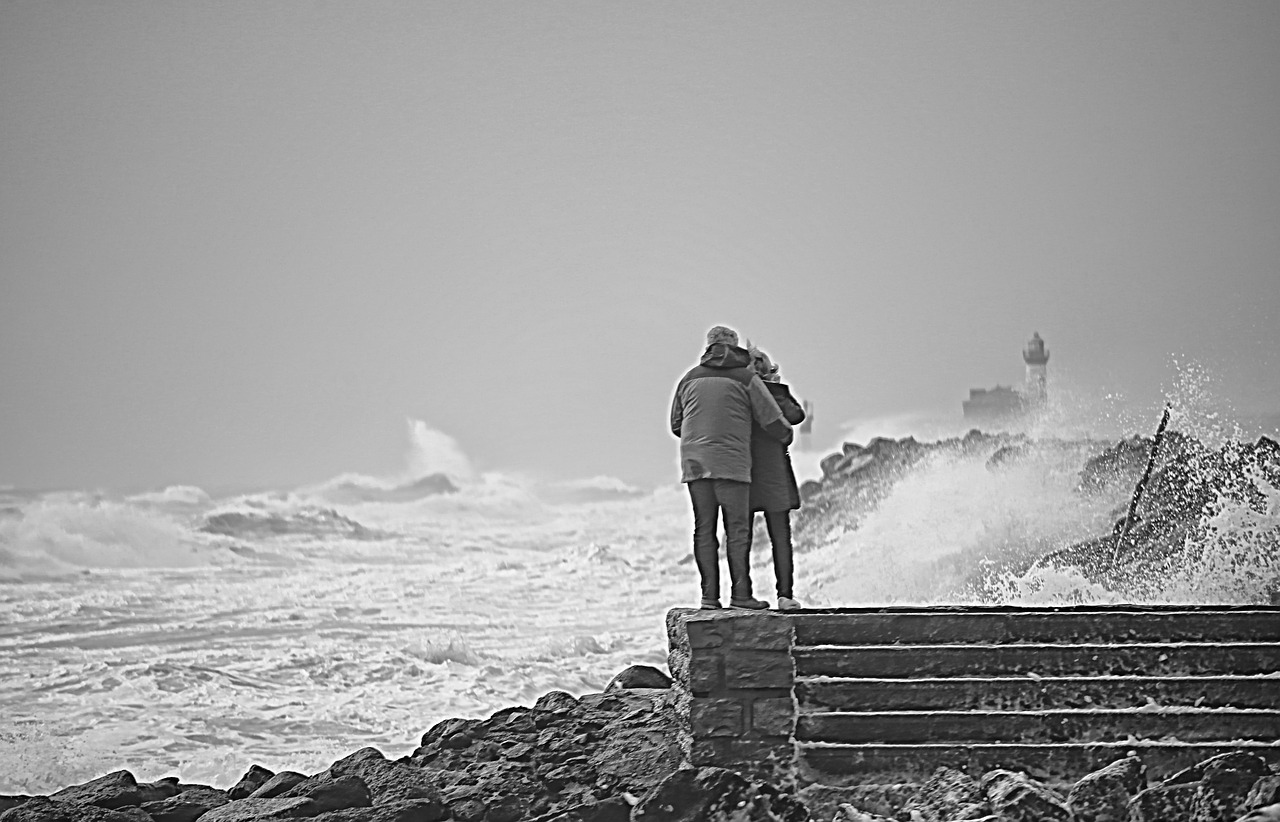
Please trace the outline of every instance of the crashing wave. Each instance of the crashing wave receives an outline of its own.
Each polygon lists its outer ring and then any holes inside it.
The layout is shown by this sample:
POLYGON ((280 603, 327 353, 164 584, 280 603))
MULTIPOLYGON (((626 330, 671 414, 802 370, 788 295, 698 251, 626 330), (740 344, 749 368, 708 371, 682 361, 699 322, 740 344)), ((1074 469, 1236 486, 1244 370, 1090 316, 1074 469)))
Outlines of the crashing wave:
POLYGON ((239 510, 211 512, 205 515, 202 524, 196 529, 203 533, 242 538, 259 538, 273 536, 292 536, 333 537, 357 540, 383 539, 387 536, 384 532, 370 528, 330 508, 305 505, 279 511, 250 507, 239 510))

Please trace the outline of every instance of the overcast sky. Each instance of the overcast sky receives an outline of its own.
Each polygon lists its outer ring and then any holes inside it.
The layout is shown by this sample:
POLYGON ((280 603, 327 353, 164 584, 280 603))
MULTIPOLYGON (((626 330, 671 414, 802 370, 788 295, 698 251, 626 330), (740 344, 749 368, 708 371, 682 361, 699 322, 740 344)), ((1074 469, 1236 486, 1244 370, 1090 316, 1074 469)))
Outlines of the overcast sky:
POLYGON ((411 418, 454 437, 480 469, 527 469, 565 478, 607 474, 644 485, 679 480, 666 415, 676 379, 699 358, 708 326, 728 323, 772 353, 797 394, 817 403, 815 442, 836 442, 847 422, 921 411, 958 417, 968 389, 1022 380, 1021 346, 1034 330, 1048 341, 1050 386, 1119 392, 1138 406, 1158 405, 1175 356, 1205 365, 1222 395, 1242 410, 1280 409, 1280 2, 968 2, 642 3, 4 2, 0 4, 0 484, 41 487, 242 486, 315 482, 348 470, 383 475, 401 467, 411 418))

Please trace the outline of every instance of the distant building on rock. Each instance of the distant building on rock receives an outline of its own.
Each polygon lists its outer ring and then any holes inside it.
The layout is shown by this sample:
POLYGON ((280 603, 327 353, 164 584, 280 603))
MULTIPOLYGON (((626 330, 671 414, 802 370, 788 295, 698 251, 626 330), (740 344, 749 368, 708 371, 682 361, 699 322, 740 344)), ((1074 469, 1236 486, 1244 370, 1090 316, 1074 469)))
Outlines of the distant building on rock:
POLYGON ((977 424, 1006 426, 1020 422, 1030 413, 1042 406, 1047 400, 1047 363, 1050 355, 1037 331, 1023 349, 1023 359, 1026 367, 1025 384, 1021 389, 999 385, 989 389, 971 389, 969 399, 963 402, 963 415, 965 419, 977 424))

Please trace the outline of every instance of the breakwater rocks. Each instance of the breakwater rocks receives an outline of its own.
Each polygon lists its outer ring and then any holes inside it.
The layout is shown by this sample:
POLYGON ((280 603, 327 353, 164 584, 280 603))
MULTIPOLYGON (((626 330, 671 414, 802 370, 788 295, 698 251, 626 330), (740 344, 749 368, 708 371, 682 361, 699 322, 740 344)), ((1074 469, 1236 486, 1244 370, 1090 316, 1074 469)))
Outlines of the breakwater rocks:
MULTIPOLYGON (((981 461, 989 472, 1000 473, 1036 461, 1056 471, 1075 471, 1074 495, 1104 501, 1110 513, 1089 539, 1063 539, 1060 544, 1048 544, 1042 534, 1038 544, 989 546, 982 574, 997 570, 1019 575, 1037 566, 1071 570, 1131 601, 1160 600, 1173 570, 1204 559, 1206 549, 1224 546, 1233 566, 1231 601, 1266 603, 1280 599, 1280 514, 1280 444, 1264 436, 1251 443, 1229 440, 1214 448, 1174 429, 1161 439, 1146 484, 1143 477, 1156 439, 1137 436, 1115 442, 1086 439, 1036 439, 1023 434, 987 434, 975 429, 962 437, 930 442, 877 438, 864 445, 847 443, 821 461, 822 479, 805 482, 800 489, 803 505, 793 517, 794 542, 798 551, 817 549, 859 529, 906 477, 944 461, 981 461)), ((967 594, 984 601, 983 581, 975 571, 967 594)))
POLYGON ((620 674, 605 692, 576 698, 563 692, 546 693, 532 708, 509 707, 485 719, 448 719, 429 729, 413 754, 393 761, 374 748, 361 749, 311 775, 252 766, 230 789, 183 783, 176 777, 141 784, 125 769, 47 796, 0 796, 0 822, 256 822, 260 820, 309 819, 319 822, 609 822, 958 822, 962 820, 997 822, 1280 822, 1280 777, 1261 757, 1245 752, 1222 754, 1152 785, 1140 758, 1133 753, 1069 785, 1046 785, 1019 771, 997 770, 975 776, 940 767, 924 785, 899 787, 889 804, 883 792, 859 801, 857 786, 808 786, 795 792, 718 767, 683 767, 671 690, 666 685, 663 673, 638 665, 620 674))

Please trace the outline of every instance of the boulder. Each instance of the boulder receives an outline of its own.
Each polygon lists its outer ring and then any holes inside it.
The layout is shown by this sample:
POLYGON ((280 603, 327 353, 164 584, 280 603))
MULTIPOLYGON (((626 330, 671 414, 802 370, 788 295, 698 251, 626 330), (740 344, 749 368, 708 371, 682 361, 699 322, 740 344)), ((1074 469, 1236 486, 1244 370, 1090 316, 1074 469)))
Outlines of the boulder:
POLYGON ((605 688, 605 692, 621 689, 649 688, 654 689, 665 689, 670 688, 672 681, 668 675, 654 667, 646 665, 632 665, 615 675, 605 688))
POLYGON ((1080 822, 1126 822, 1129 818, 1129 802, 1142 788, 1146 780, 1145 766, 1137 756, 1129 755, 1089 774, 1077 782, 1068 793, 1066 801, 1080 822))
POLYGON ((1280 822, 1280 803, 1254 809, 1243 816, 1238 818, 1235 822, 1280 822))
POLYGON ((1173 784, 1162 783, 1139 792, 1129 802, 1129 822, 1170 822, 1187 819, 1191 802, 1198 788, 1198 783, 1189 783, 1173 784))
POLYGON ((126 810, 109 809, 94 805, 89 805, 53 799, 49 797, 37 796, 0 813, 0 820, 7 822, 146 822, 150 819, 138 807, 130 807, 126 810))
POLYGON ((984 775, 981 781, 981 787, 996 815, 1009 822, 1071 822, 1073 815, 1064 798, 1042 784, 1028 777, 1025 773, 1002 770, 995 770, 984 775))
POLYGON ((578 705, 578 700, 571 695, 563 691, 551 691, 539 698, 534 706, 535 709, 558 714, 573 711, 578 705))
POLYGON ((277 797, 275 798, 247 798, 233 801, 213 809, 199 817, 199 822, 255 822, 262 820, 292 819, 310 815, 313 807, 311 800, 301 797, 293 797, 287 798, 277 797))
POLYGON ((88 805, 111 809, 139 805, 144 797, 133 775, 128 770, 118 770, 85 783, 65 788, 56 792, 49 797, 53 800, 75 804, 88 805))
POLYGON ((721 768, 709 767, 697 770, 683 769, 674 772, 641 799, 631 812, 631 822, 699 822, 731 818, 736 822, 808 822, 808 810, 793 797, 770 786, 752 782, 737 773, 721 768))
POLYGON ((279 796, 307 779, 306 775, 291 771, 281 771, 272 776, 250 794, 250 798, 273 798, 279 796))
POLYGON ((279 795, 280 798, 307 798, 312 804, 308 815, 314 815, 321 812, 354 808, 368 807, 372 804, 368 787, 360 777, 351 774, 335 775, 328 771, 308 778, 290 788, 279 795))
POLYGON ((903 811, 914 819, 918 818, 923 822, 950 822, 954 820, 966 820, 984 815, 989 811, 982 790, 976 781, 961 771, 943 766, 938 768, 905 805, 903 811))
POLYGON ((1280 775, 1263 776, 1255 782, 1245 800, 1244 805, 1245 809, 1254 809, 1280 803, 1280 775))
POLYGON ((443 805, 437 780, 433 779, 430 772, 401 762, 388 761, 376 748, 367 747, 331 764, 329 773, 338 777, 350 775, 360 778, 367 787, 372 805, 377 806, 409 802, 415 803, 415 813, 431 813, 425 808, 434 805, 437 813, 443 813, 443 805))
POLYGON ((275 774, 271 771, 254 763, 234 786, 228 790, 228 795, 231 800, 240 800, 248 797, 259 787, 275 774))
POLYGON ((317 822, 437 822, 443 818, 443 809, 440 803, 429 800, 408 800, 390 802, 365 808, 336 810, 323 813, 311 818, 317 822))

